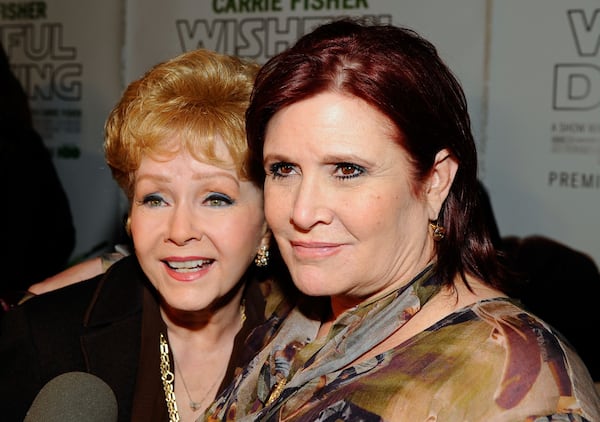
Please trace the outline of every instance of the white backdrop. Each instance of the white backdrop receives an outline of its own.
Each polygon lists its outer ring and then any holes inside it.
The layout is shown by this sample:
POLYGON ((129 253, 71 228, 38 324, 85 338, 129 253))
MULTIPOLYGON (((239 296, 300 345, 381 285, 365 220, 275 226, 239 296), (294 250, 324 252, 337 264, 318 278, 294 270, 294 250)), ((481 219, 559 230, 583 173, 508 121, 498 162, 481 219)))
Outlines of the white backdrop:
POLYGON ((596 0, 554 0, 532 1, 502 0, 494 3, 492 32, 489 92, 489 124, 482 164, 483 179, 489 190, 500 229, 503 234, 543 234, 590 254, 600 264, 600 2, 596 0))
POLYGON ((104 165, 101 152, 103 122, 125 84, 140 76, 152 65, 190 49, 202 47, 255 59, 261 63, 323 20, 343 15, 372 15, 385 22, 411 27, 432 41, 464 85, 480 151, 482 179, 489 191, 502 235, 544 234, 589 254, 600 263, 600 228, 596 220, 600 210, 600 3, 596 0, 455 0, 451 2, 440 0, 273 0, 260 2, 261 10, 238 9, 249 2, 238 1, 158 0, 52 0, 37 2, 46 6, 46 18, 16 18, 0 3, 0 40, 10 44, 9 55, 17 67, 31 63, 56 65, 60 63, 80 64, 81 74, 65 78, 73 85, 80 83, 79 100, 44 100, 29 90, 35 108, 51 112, 38 114, 38 123, 49 147, 55 151, 55 162, 71 200, 77 231, 77 255, 112 237, 125 207, 104 165), (57 25, 62 29, 50 36, 59 54, 34 59, 24 54, 27 41, 39 42, 44 25, 57 25), (24 27, 13 39, 15 23, 24 27), (32 33, 26 32, 27 24, 34 28, 32 33), (71 156, 79 148, 81 156, 71 156))
POLYGON ((187 50, 202 47, 253 59, 261 63, 294 42, 298 37, 324 21, 341 15, 364 16, 375 16, 381 21, 413 28, 432 41, 463 82, 469 101, 473 103, 473 116, 477 132, 480 123, 481 95, 483 80, 483 61, 485 54, 486 11, 491 8, 491 3, 479 0, 455 0, 451 2, 440 0, 348 0, 344 1, 298 0, 274 0, 270 2, 259 2, 278 4, 281 10, 260 11, 240 11, 225 9, 225 4, 235 4, 244 2, 181 0, 171 0, 166 8, 162 0, 128 0, 125 57, 125 77, 128 82, 138 77, 152 65, 187 50), (345 4, 349 7, 317 10, 306 5, 322 3, 345 4))

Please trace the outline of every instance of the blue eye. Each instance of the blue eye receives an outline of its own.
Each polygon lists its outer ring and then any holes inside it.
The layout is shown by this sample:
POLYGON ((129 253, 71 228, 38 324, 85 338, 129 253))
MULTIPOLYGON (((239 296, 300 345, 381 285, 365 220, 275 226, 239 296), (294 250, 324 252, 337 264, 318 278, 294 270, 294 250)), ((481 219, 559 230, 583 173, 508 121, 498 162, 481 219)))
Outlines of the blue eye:
POLYGON ((232 205, 235 201, 227 195, 220 193, 215 193, 210 194, 204 201, 204 203, 212 207, 219 207, 232 205))
POLYGON ((342 179, 348 179, 358 177, 365 173, 365 169, 357 164, 342 162, 344 163, 336 163, 334 175, 342 179))

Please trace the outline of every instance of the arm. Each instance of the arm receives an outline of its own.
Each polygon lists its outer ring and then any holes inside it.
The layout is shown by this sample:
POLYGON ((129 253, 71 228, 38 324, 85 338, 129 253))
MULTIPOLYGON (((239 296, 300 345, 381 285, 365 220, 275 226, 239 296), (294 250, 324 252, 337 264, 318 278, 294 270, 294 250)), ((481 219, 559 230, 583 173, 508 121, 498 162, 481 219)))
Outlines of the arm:
POLYGON ((37 295, 61 288, 93 277, 104 272, 115 262, 128 254, 117 251, 112 253, 105 253, 98 257, 91 258, 76 264, 66 269, 61 272, 33 285, 29 287, 28 292, 37 295))
POLYGON ((36 295, 42 294, 47 292, 73 284, 80 281, 85 280, 104 272, 104 270, 101 257, 96 257, 81 262, 70 267, 57 274, 50 277, 29 287, 28 291, 36 295))

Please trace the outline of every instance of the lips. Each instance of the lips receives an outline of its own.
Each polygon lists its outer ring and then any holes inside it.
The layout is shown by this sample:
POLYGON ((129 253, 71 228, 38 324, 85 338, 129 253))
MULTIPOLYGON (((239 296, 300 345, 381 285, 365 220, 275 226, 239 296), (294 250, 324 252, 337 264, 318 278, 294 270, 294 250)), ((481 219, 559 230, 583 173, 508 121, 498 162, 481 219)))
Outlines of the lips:
POLYGON ((339 243, 326 242, 310 241, 290 241, 290 244, 295 248, 319 249, 325 249, 336 248, 342 245, 339 243))
POLYGON ((338 253, 342 245, 338 243, 322 242, 315 242, 293 241, 290 243, 294 252, 298 258, 309 259, 320 259, 332 256, 338 253))
POLYGON ((191 272, 195 272, 200 270, 210 265, 215 261, 212 259, 208 259, 206 260, 200 260, 178 261, 163 261, 169 268, 175 271, 183 273, 191 272))

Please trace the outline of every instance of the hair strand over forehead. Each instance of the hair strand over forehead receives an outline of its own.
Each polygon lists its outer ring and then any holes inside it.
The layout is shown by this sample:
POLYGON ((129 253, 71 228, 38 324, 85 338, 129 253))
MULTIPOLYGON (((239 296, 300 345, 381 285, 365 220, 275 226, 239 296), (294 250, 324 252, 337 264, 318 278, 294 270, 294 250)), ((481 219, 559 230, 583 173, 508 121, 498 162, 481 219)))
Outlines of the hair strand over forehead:
POLYGON ((175 153, 184 148, 195 157, 219 165, 225 165, 218 157, 215 150, 217 136, 223 140, 241 178, 249 178, 249 173, 246 167, 248 150, 245 133, 245 115, 254 79, 259 68, 258 64, 203 49, 184 53, 170 60, 157 64, 139 79, 133 82, 127 87, 120 100, 111 112, 105 125, 105 157, 115 179, 131 201, 133 193, 133 182, 143 155, 167 155, 175 153))

